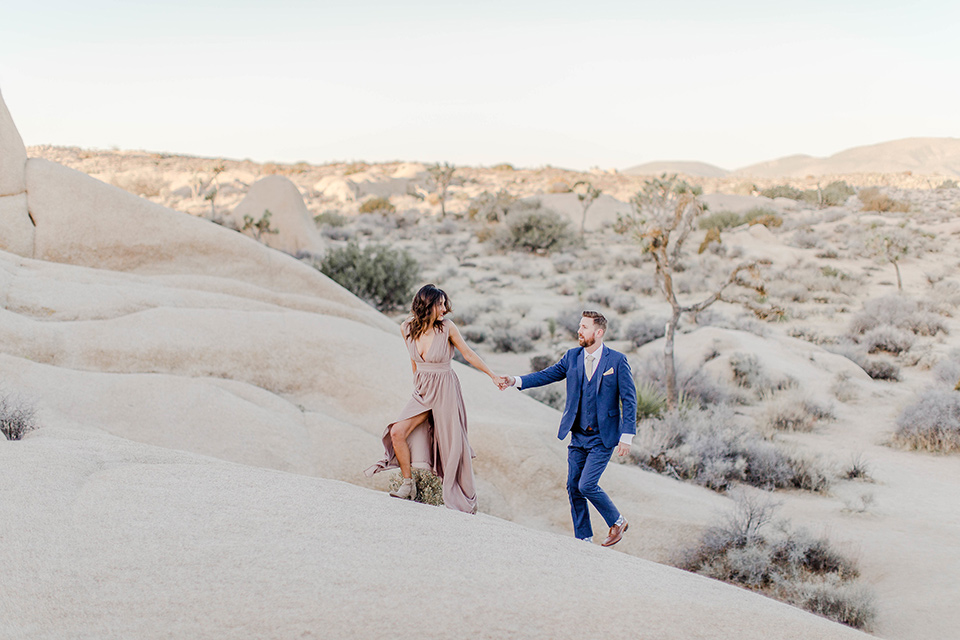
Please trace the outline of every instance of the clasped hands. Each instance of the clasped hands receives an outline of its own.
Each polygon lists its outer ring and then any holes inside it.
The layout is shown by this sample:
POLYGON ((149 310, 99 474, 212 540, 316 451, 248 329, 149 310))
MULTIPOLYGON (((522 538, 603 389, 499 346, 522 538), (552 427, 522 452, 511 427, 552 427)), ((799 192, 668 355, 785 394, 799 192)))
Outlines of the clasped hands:
POLYGON ((493 376, 493 381, 498 387, 501 391, 513 386, 514 386, 515 382, 514 377, 510 376, 493 376))

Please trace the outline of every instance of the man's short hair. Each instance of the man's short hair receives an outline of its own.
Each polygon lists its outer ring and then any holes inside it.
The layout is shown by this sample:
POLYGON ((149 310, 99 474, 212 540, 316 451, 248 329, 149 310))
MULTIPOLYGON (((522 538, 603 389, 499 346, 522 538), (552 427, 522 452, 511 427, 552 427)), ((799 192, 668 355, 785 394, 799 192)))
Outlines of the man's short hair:
POLYGON ((582 312, 582 317, 592 319, 596 327, 604 331, 605 334, 607 326, 607 321, 603 314, 597 311, 587 310, 582 312))

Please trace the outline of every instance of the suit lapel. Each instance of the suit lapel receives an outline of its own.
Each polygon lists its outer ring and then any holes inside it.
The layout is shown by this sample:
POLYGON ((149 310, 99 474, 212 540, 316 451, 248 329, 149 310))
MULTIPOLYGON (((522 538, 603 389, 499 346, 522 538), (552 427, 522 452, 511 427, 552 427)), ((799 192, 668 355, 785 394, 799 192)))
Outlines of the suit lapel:
POLYGON ((577 378, 579 385, 580 389, 583 389, 586 382, 584 367, 584 350, 585 349, 581 348, 578 353, 576 358, 577 378))
POLYGON ((595 370, 594 375, 590 382, 594 384, 596 392, 599 392, 600 380, 605 370, 606 363, 609 359, 609 348, 604 345, 603 352, 595 370))

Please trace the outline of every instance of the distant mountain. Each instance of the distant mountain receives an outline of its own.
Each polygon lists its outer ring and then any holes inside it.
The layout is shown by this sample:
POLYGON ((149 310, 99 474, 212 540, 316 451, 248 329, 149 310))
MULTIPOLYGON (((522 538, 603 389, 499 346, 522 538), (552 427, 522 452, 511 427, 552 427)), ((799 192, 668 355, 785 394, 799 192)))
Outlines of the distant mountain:
POLYGON ((852 148, 824 158, 801 155, 790 156, 745 167, 730 173, 735 176, 751 176, 764 178, 863 173, 900 173, 908 171, 920 175, 931 175, 960 176, 960 138, 908 138, 882 143, 852 148))
POLYGON ((664 173, 673 174, 682 174, 695 177, 722 178, 729 174, 728 170, 706 163, 690 161, 656 161, 631 167, 621 172, 627 175, 659 175, 664 173))

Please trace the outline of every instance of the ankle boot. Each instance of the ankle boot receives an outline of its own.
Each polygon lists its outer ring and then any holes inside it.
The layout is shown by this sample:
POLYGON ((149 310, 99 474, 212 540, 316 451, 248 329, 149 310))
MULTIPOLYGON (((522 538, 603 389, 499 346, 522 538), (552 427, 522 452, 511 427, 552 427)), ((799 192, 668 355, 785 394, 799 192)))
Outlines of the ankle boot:
POLYGON ((401 485, 397 490, 390 492, 390 496, 402 499, 415 500, 417 496, 417 491, 415 482, 411 477, 410 479, 404 478, 401 485))

